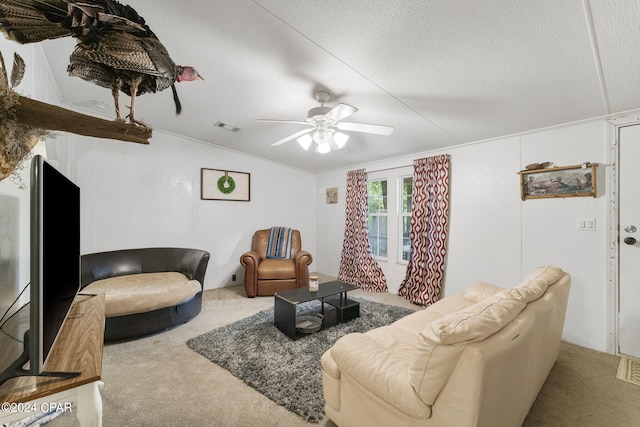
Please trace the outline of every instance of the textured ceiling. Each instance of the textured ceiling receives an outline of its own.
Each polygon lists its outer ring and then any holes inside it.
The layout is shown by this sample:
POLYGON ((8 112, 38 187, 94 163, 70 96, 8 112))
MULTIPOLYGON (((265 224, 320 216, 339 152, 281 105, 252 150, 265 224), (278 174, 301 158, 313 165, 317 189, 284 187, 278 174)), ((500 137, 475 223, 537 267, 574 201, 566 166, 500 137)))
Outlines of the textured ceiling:
MULTIPOLYGON (((640 3, 636 0, 497 0, 480 2, 469 0, 370 0, 364 1, 312 0, 184 0, 180 2, 161 0, 128 0, 162 41, 177 64, 195 66, 206 80, 177 84, 184 112, 176 117, 170 90, 138 98, 135 117, 153 127, 244 153, 315 172, 359 164, 640 108, 640 3), (321 88, 333 94, 328 107, 343 101, 360 109, 347 121, 391 125, 396 129, 391 136, 352 133, 346 148, 326 154, 304 151, 294 142, 275 147, 270 144, 303 128, 296 124, 255 123, 258 118, 304 120, 308 109, 318 106, 312 93, 321 88), (213 126, 219 120, 241 129, 233 133, 213 126)), ((75 41, 63 39, 42 43, 65 102, 93 115, 106 113, 94 108, 94 100, 107 104, 109 117, 113 117, 110 91, 66 75, 66 65, 75 41)))

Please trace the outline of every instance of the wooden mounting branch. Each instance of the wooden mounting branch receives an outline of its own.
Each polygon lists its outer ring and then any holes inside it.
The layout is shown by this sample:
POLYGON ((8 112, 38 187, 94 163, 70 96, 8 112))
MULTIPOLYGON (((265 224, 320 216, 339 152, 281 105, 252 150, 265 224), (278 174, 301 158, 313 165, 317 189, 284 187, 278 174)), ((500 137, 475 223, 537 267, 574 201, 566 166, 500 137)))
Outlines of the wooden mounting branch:
POLYGON ((86 136, 111 139, 142 144, 149 144, 149 139, 152 135, 152 129, 128 123, 101 119, 75 112, 56 106, 20 96, 19 103, 15 110, 16 118, 19 124, 44 129, 62 131, 86 136))

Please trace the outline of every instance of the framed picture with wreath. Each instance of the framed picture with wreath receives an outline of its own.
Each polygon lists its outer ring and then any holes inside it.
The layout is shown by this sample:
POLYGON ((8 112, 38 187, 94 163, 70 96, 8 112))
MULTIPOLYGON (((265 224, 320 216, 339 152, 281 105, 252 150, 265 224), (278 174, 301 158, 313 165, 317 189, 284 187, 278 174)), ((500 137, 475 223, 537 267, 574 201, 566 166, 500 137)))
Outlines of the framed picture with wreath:
POLYGON ((243 172, 213 169, 201 168, 201 200, 208 200, 246 201, 250 201, 250 174, 243 172))

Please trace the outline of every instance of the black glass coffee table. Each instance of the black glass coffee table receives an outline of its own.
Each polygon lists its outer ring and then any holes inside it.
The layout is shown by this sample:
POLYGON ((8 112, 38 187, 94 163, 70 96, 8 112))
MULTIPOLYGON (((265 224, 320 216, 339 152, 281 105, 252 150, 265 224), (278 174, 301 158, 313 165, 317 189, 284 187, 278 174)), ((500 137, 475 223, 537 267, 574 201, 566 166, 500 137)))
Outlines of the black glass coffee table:
POLYGON ((274 297, 274 323, 279 330, 294 340, 304 335, 296 330, 296 311, 298 304, 315 300, 321 300, 322 329, 328 327, 354 319, 359 317, 359 302, 347 298, 347 292, 359 288, 339 280, 320 284, 317 292, 311 292, 308 287, 294 289, 276 293, 274 297))

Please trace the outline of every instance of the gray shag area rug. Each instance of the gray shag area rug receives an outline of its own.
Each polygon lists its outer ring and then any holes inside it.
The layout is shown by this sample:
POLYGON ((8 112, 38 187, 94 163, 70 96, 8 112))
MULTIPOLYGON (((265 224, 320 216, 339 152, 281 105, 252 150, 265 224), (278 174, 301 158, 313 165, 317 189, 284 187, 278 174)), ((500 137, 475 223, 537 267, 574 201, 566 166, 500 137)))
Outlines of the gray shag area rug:
MULTIPOLYGON (((274 324, 274 309, 264 310, 254 315, 190 339, 186 344, 192 349, 213 362, 218 364, 273 401, 304 418, 307 422, 318 423, 324 417, 324 401, 322 387, 322 370, 319 358, 341 337, 351 332, 365 332, 374 328, 389 324, 413 312, 411 309, 387 305, 357 298, 360 303, 360 317, 350 321, 293 340, 278 330, 274 324)), ((320 307, 319 300, 298 305, 297 314, 308 314, 318 312, 320 307)))

